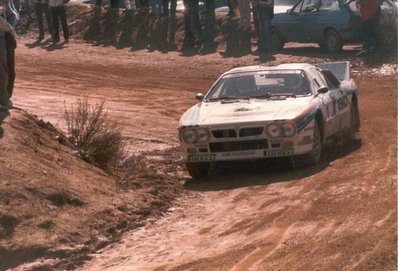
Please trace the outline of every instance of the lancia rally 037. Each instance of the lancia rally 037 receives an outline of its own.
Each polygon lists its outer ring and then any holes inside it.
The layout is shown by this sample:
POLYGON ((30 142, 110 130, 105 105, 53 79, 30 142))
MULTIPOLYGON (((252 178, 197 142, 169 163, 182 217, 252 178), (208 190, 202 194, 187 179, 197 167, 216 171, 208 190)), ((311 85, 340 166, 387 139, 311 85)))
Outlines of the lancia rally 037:
POLYGON ((220 76, 205 95, 198 93, 195 97, 200 101, 184 113, 180 119, 178 127, 178 137, 184 153, 187 170, 194 179, 207 176, 211 163, 219 161, 248 160, 275 157, 291 157, 307 165, 315 164, 319 161, 324 143, 329 139, 339 135, 348 140, 353 140, 360 126, 357 87, 350 75, 349 62, 316 64, 292 63, 269 67, 263 66, 248 66, 231 69, 220 76))

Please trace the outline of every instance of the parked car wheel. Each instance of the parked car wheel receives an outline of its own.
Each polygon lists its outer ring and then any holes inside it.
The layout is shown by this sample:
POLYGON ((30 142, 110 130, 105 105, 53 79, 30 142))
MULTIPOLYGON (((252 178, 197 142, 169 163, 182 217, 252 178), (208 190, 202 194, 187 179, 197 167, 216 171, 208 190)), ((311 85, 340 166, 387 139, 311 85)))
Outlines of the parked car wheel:
POLYGON ((340 36, 335 30, 331 29, 330 29, 326 31, 325 36, 325 40, 323 44, 322 44, 326 50, 328 52, 333 53, 341 51, 343 44, 342 40, 340 36))
POLYGON ((285 42, 282 36, 279 31, 275 28, 271 28, 271 49, 275 51, 283 49, 285 42))
POLYGON ((186 165, 187 170, 193 179, 202 179, 208 177, 208 175, 210 167, 210 163, 206 163, 202 162, 201 163, 195 162, 187 162, 186 165))

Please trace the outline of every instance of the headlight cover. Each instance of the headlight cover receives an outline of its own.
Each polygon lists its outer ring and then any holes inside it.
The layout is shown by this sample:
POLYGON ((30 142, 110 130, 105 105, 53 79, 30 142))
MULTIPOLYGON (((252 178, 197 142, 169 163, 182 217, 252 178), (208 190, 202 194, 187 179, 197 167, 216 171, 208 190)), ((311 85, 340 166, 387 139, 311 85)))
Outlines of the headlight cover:
POLYGON ((282 133, 284 137, 290 137, 294 135, 296 130, 295 129, 295 125, 291 124, 293 123, 285 122, 287 123, 283 123, 281 127, 282 127, 282 133))
POLYGON ((195 132, 197 132, 197 142, 200 143, 205 143, 209 141, 209 131, 206 129, 199 129, 195 132))
POLYGON ((288 122, 285 122, 281 123, 272 123, 268 125, 267 125, 266 129, 267 135, 271 138, 285 137, 289 137, 293 136, 296 132, 296 129, 294 124, 288 122))
POLYGON ((181 134, 181 137, 184 142, 188 144, 199 143, 205 143, 209 141, 210 134, 208 130, 209 129, 202 128, 196 129, 190 128, 186 128, 188 129, 184 129, 181 134))
POLYGON ((280 137, 281 136, 281 132, 280 125, 275 123, 271 123, 266 127, 266 131, 269 137, 274 138, 280 137))
POLYGON ((192 144, 195 143, 196 139, 196 133, 194 129, 186 129, 182 131, 181 136, 182 140, 186 143, 188 144, 192 144))

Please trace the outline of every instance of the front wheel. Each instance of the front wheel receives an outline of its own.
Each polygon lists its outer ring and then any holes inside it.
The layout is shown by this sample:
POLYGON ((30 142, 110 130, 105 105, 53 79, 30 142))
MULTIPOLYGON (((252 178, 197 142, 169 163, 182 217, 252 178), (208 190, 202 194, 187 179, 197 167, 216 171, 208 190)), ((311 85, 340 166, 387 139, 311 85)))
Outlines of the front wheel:
POLYGON ((342 40, 340 36, 335 30, 331 29, 330 29, 325 33, 324 42, 323 44, 322 42, 322 47, 325 48, 326 51, 330 53, 335 53, 341 51, 343 44, 342 40))
POLYGON ((352 142, 355 141, 356 137, 356 133, 359 129, 359 114, 357 105, 354 102, 351 106, 351 115, 350 126, 347 135, 347 140, 348 142, 352 142))
POLYGON ((187 162, 186 165, 187 170, 193 179, 201 179, 205 178, 209 176, 210 164, 209 162, 187 162))
POLYGON ((322 141, 321 137, 320 128, 317 121, 316 120, 314 126, 313 131, 312 150, 304 156, 304 161, 306 165, 313 165, 319 162, 321 156, 322 148, 322 141))

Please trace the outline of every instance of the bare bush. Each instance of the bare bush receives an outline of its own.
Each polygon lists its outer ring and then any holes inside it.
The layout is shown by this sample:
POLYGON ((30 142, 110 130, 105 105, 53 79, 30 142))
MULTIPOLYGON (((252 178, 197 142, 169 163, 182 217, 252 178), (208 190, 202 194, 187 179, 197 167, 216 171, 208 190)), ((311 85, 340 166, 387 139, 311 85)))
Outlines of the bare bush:
POLYGON ((74 145, 80 157, 86 161, 94 164, 104 169, 109 169, 109 167, 115 167, 120 160, 125 156, 125 144, 120 123, 110 118, 106 109, 104 100, 94 105, 90 105, 87 98, 77 101, 76 105, 72 105, 69 110, 65 108, 64 117, 67 127, 68 140, 74 145))

